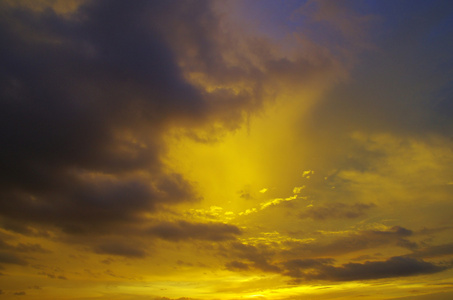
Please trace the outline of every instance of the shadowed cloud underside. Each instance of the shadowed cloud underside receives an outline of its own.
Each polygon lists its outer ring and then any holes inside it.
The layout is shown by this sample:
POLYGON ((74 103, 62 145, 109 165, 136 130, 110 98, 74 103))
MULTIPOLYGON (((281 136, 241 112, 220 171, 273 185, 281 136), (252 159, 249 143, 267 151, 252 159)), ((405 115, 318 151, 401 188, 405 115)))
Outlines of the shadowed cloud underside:
POLYGON ((446 1, 338 1, 324 0, 272 1, 201 1, 5 0, 0 1, 0 222, 0 296, 6 299, 147 299, 354 299, 443 299, 452 295, 453 165, 453 5, 446 1))

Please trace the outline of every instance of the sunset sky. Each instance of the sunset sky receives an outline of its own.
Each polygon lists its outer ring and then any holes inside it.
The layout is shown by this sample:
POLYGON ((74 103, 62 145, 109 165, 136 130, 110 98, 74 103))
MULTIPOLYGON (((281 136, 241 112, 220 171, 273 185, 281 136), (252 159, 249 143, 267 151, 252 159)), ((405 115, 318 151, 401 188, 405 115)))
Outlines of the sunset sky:
POLYGON ((453 299, 453 1, 413 0, 299 0, 175 1, 0 0, 0 299, 100 299, 203 300, 264 299, 273 300, 338 299, 453 299))

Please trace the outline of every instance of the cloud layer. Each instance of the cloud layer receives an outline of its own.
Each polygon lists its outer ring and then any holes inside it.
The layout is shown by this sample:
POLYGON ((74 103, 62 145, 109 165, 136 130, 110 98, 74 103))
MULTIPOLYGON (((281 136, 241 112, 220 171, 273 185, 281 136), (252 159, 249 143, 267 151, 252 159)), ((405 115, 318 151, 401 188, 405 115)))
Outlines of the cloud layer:
POLYGON ((0 0, 0 209, 0 274, 9 285, 0 291, 8 297, 58 298, 63 291, 78 291, 71 297, 96 297, 100 292, 110 299, 136 299, 144 297, 159 299, 234 299, 257 296, 272 299, 375 297, 378 290, 385 299, 410 294, 411 284, 420 274, 426 282, 416 281, 422 295, 451 288, 453 247, 451 218, 453 187, 452 93, 453 5, 444 1, 251 1, 163 1, 61 0, 19 1, 0 0))

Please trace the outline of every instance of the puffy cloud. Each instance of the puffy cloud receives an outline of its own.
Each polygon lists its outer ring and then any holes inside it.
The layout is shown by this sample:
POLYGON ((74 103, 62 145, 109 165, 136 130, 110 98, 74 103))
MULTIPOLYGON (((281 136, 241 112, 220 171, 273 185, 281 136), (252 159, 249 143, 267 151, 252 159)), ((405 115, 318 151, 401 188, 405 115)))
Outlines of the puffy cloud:
POLYGON ((2 100, 0 137, 4 146, 1 151, 1 209, 3 218, 54 225, 68 232, 82 232, 107 228, 118 223, 134 223, 141 212, 154 210, 158 205, 169 205, 183 201, 191 201, 197 198, 190 185, 180 174, 167 173, 163 168, 160 157, 165 148, 162 138, 166 123, 186 118, 195 120, 202 119, 207 105, 202 93, 185 81, 171 51, 148 21, 159 9, 157 4, 138 1, 131 5, 125 5, 120 2, 95 1, 82 4, 71 19, 55 14, 52 10, 36 11, 3 5, 0 38, 8 47, 1 50, 2 61, 5 65, 1 72, 2 82, 1 88, 2 100))
MULTIPOLYGON (((243 1, 117 1, 101 0, 41 1, 0 1, 0 44, 0 100, 0 231, 14 234, 15 240, 0 241, 0 264, 5 268, 23 268, 23 273, 42 271, 40 280, 66 278, 63 274, 87 274, 96 284, 113 280, 125 285, 149 276, 149 265, 159 270, 149 278, 160 282, 147 290, 148 297, 165 293, 163 287, 172 287, 172 298, 184 296, 191 286, 184 284, 184 293, 171 282, 193 274, 234 271, 245 277, 255 273, 273 278, 278 286, 289 277, 296 281, 345 281, 374 279, 437 273, 450 267, 433 263, 451 256, 452 248, 448 233, 433 232, 439 236, 421 236, 417 226, 449 227, 451 206, 451 67, 452 46, 450 42, 451 3, 398 2, 314 1, 289 1, 282 3, 243 1), (110 263, 115 272, 99 270, 98 262, 110 263), (261 9, 269 9, 270 18, 255 19, 261 9), (137 277, 126 277, 116 274, 133 270, 137 277), (81 270, 80 261, 86 262, 92 271, 81 270), (234 9, 248 7, 241 16, 234 9), (30 264, 43 258, 42 266, 30 264), (127 265, 139 258, 141 265, 127 265), (159 277, 162 273, 169 280, 165 283, 159 277)), ((197 281, 197 296, 216 298, 214 286, 203 288, 197 281)), ((242 282, 248 291, 261 290, 267 283, 242 282)), ((219 278, 219 285, 233 286, 229 278, 219 278)), ((76 281, 92 291, 91 283, 76 281)))
POLYGON ((52 226, 71 234, 104 233, 129 224, 141 223, 143 214, 153 212, 165 206, 200 199, 190 183, 180 174, 169 171, 164 162, 167 147, 165 136, 173 129, 195 139, 216 138, 219 132, 238 128, 249 114, 259 110, 265 101, 273 99, 277 90, 306 81, 325 81, 325 73, 336 73, 341 66, 330 52, 321 53, 314 59, 308 55, 285 55, 264 38, 252 39, 231 30, 229 21, 221 15, 221 5, 207 1, 165 2, 136 1, 132 4, 115 1, 80 1, 64 9, 55 1, 54 6, 2 3, 0 42, 8 46, 0 50, 2 63, 1 82, 0 137, 2 141, 0 181, 0 209, 3 224, 21 222, 26 226, 52 226))

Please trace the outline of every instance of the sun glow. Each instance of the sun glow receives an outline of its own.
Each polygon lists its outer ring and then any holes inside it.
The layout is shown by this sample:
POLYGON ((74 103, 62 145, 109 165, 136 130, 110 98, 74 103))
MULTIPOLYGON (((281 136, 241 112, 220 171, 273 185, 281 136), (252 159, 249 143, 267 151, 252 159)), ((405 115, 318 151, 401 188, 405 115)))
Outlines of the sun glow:
POLYGON ((362 1, 298 0, 188 1, 0 0, 0 243, 0 298, 5 299, 227 300, 250 299, 285 300, 308 299, 451 299, 453 271, 452 206, 453 187, 452 92, 452 55, 453 1, 362 1))

